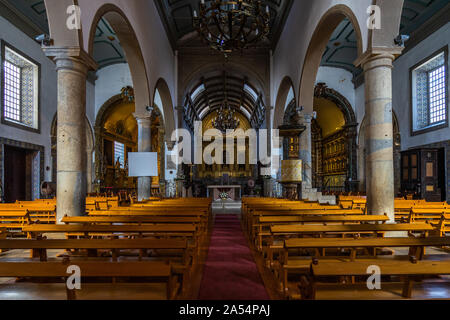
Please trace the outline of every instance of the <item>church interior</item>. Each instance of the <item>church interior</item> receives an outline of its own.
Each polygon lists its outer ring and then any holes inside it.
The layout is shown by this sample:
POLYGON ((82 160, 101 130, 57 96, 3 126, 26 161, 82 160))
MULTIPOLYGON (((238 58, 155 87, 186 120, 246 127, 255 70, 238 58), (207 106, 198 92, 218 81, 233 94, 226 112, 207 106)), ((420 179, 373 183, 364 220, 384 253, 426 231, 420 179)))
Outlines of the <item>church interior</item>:
POLYGON ((423 300, 450 299, 450 173, 449 76, 450 0, 83 0, 0 0, 1 93, 0 152, 0 300, 423 300))

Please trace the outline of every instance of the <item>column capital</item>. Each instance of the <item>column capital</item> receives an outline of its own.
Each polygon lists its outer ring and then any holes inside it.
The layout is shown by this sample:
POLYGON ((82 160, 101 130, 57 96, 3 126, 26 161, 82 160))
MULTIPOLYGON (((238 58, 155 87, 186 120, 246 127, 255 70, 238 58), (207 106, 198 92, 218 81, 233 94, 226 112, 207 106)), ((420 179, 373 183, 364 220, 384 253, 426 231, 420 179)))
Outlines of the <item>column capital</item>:
POLYGON ((68 70, 72 70, 87 73, 87 71, 94 71, 98 69, 98 65, 92 57, 85 51, 79 47, 53 47, 44 47, 43 50, 46 56, 54 60, 57 66, 57 70, 65 69, 68 70))
POLYGON ((173 151, 174 147, 176 143, 176 141, 166 141, 167 147, 169 151, 173 151))
POLYGON ((375 67, 384 66, 388 67, 392 67, 392 63, 403 51, 404 47, 393 47, 391 48, 372 48, 368 50, 357 59, 353 64, 357 67, 361 67, 365 69, 370 65, 369 69, 375 67))
POLYGON ((133 113, 133 115, 138 123, 138 125, 143 125, 147 123, 148 123, 149 127, 151 124, 151 113, 147 114, 139 113, 133 113))
POLYGON ((310 124, 313 118, 315 117, 314 113, 303 113, 304 123, 306 123, 310 124))

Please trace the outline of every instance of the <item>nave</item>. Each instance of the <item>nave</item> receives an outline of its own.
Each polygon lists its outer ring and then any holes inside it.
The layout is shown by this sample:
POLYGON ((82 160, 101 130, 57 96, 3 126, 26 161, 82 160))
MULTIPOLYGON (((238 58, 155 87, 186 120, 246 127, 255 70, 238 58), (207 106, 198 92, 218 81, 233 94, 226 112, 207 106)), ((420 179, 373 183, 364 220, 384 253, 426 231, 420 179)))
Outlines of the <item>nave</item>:
POLYGON ((396 200, 396 224, 387 224, 387 216, 366 215, 365 210, 365 198, 357 196, 340 196, 338 205, 322 205, 318 203, 275 199, 243 198, 241 210, 212 209, 210 199, 149 200, 127 204, 116 197, 106 198, 102 197, 88 198, 90 209, 86 217, 64 217, 62 225, 55 225, 55 204, 50 200, 0 205, 1 218, 0 263, 0 298, 7 300, 90 299, 121 300, 164 300, 169 299, 194 300, 347 299, 351 300, 434 299, 447 298, 450 293, 450 267, 449 256, 450 209, 446 203, 435 203, 400 199, 396 200), (82 290, 70 290, 66 285, 68 266, 78 266, 82 271, 82 290), (382 290, 370 290, 367 283, 369 266, 380 266, 382 277, 382 290))

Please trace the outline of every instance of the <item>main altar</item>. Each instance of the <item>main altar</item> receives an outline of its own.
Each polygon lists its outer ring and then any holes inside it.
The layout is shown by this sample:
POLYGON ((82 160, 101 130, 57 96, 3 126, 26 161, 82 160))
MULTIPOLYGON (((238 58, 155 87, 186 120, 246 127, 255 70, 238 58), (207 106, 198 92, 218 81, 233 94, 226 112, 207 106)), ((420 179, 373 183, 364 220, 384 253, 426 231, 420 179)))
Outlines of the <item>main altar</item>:
POLYGON ((242 192, 241 187, 240 185, 213 185, 207 187, 207 197, 212 197, 214 201, 219 200, 221 199, 220 195, 223 193, 227 194, 229 199, 235 201, 240 200, 242 196, 242 192))

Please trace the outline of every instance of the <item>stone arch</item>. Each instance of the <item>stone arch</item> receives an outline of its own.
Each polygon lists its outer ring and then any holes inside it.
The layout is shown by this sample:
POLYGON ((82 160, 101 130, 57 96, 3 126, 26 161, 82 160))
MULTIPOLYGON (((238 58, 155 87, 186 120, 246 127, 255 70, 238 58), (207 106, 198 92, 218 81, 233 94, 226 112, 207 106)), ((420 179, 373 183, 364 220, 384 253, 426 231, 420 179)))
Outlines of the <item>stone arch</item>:
MULTIPOLYGON (((343 127, 345 139, 347 140, 346 145, 346 152, 348 156, 347 161, 348 161, 347 174, 348 191, 353 191, 357 186, 352 185, 357 178, 357 127, 358 125, 356 115, 353 107, 345 97, 337 91, 331 88, 328 88, 325 83, 318 83, 314 90, 314 98, 323 98, 333 102, 342 113, 345 121, 345 126, 343 127)), ((321 157, 318 157, 314 142, 312 142, 313 146, 312 151, 312 155, 313 159, 319 159, 320 162, 321 157)), ((314 128, 317 122, 313 120, 313 129, 314 128)))
POLYGON ((287 75, 282 81, 278 90, 274 112, 272 119, 273 119, 273 123, 272 128, 276 129, 283 124, 283 118, 285 113, 285 109, 289 92, 291 89, 291 87, 294 92, 294 100, 297 101, 296 97, 295 88, 292 79, 287 75))
POLYGON ((339 24, 346 18, 351 22, 354 28, 357 41, 357 46, 358 58, 363 54, 363 42, 361 30, 358 20, 352 9, 345 5, 340 4, 331 8, 323 15, 316 28, 311 38, 309 46, 305 56, 300 82, 300 86, 298 96, 299 105, 304 107, 305 112, 310 113, 313 111, 314 89, 318 72, 323 54, 331 36, 339 24))
POLYGON ((158 91, 160 95, 162 103, 162 106, 159 106, 161 109, 162 118, 164 122, 165 140, 170 142, 171 134, 176 128, 175 118, 174 107, 172 99, 169 88, 166 81, 161 77, 157 82, 154 89, 153 96, 155 99, 156 95, 156 91, 158 91))
POLYGON ((394 39, 398 36, 400 28, 403 8, 404 0, 393 1, 391 0, 373 0, 373 4, 378 6, 381 10, 381 29, 375 29, 369 30, 368 40, 368 49, 373 50, 379 48, 390 48, 395 47, 394 39))
POLYGON ((130 70, 135 94, 136 108, 136 113, 145 113, 145 108, 151 104, 150 101, 152 101, 148 83, 148 77, 144 60, 140 45, 130 22, 122 10, 113 4, 104 4, 97 12, 93 20, 90 31, 89 42, 89 53, 92 57, 94 49, 94 40, 96 31, 96 27, 101 18, 105 18, 111 26, 116 34, 124 51, 130 70))
MULTIPOLYGON (((94 137, 95 137, 93 129, 89 120, 86 116, 85 118, 86 134, 86 152, 87 156, 86 161, 87 187, 87 191, 88 193, 92 192, 93 180, 92 182, 93 174, 93 155, 95 142, 94 137)), ((57 117, 57 113, 55 113, 51 125, 50 133, 51 143, 52 170, 52 179, 54 182, 56 178, 57 162, 57 117)))
POLYGON ((67 9, 71 6, 78 5, 78 0, 44 0, 45 4, 51 39, 53 40, 53 45, 56 47, 76 47, 83 48, 83 37, 81 28, 80 30, 75 29, 71 30, 66 27, 69 16, 67 13, 67 9))

